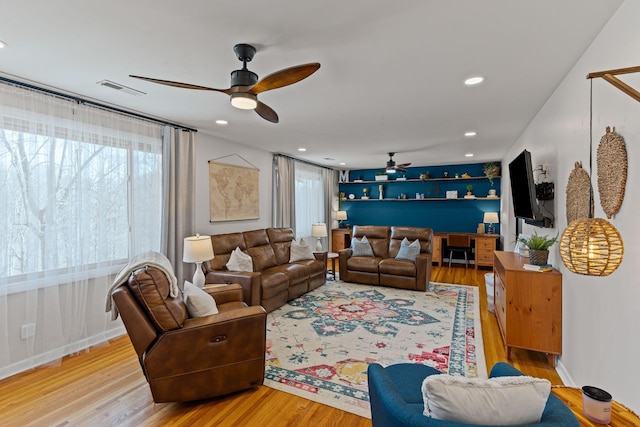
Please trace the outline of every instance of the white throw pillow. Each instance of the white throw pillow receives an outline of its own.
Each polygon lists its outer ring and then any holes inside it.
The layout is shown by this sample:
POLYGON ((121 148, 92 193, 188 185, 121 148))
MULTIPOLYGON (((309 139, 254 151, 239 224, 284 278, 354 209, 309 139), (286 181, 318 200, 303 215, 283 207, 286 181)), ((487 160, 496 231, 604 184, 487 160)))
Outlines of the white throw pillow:
POLYGON ((252 260, 250 256, 242 251, 238 246, 231 254, 230 258, 226 265, 227 269, 231 271, 240 271, 253 272, 253 267, 252 260))
POLYGON ((437 419, 464 423, 484 425, 505 425, 530 424, 539 423, 550 392, 551 385, 548 380, 526 376, 515 376, 497 377, 489 379, 468 378, 443 374, 430 375, 423 381, 422 388, 424 403, 424 415, 437 419))
POLYGON ((188 313, 191 318, 211 315, 219 312, 214 298, 202 289, 194 285, 190 281, 185 281, 184 285, 183 296, 188 313))
POLYGON ((409 243, 409 240, 405 237, 402 241, 398 252, 395 258, 398 259, 405 259, 415 261, 417 256, 420 252, 420 243, 418 239, 411 243, 409 243))
POLYGON ((366 236, 363 236, 361 240, 356 239, 358 238, 353 238, 351 244, 352 256, 368 256, 372 257, 374 256, 372 248, 368 241, 366 236))
POLYGON ((299 243, 292 239, 290 250, 290 258, 289 262, 308 260, 315 260, 312 249, 305 243, 304 239, 300 239, 300 243, 299 243))

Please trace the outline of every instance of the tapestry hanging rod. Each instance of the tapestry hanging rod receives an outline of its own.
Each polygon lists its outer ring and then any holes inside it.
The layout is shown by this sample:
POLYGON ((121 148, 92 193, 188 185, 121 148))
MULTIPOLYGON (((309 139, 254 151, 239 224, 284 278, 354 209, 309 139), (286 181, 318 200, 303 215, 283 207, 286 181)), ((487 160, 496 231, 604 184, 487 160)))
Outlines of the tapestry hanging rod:
POLYGON ((603 79, 619 89, 633 98, 640 103, 640 92, 618 79, 615 75, 624 74, 635 73, 640 72, 640 65, 635 67, 624 68, 590 73, 587 75, 587 79, 599 78, 603 78, 603 79))

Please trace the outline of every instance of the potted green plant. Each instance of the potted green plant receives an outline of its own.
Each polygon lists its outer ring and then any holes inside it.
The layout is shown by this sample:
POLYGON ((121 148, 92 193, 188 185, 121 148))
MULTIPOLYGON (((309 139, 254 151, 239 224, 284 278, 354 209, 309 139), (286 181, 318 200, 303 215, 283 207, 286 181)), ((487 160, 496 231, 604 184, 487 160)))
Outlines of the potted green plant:
POLYGON ((377 172, 375 175, 375 180, 378 181, 384 181, 388 180, 388 175, 385 173, 387 172, 377 172))
POLYGON ((470 184, 466 186, 467 191, 467 195, 469 196, 473 195, 472 191, 473 189, 473 185, 470 184))
POLYGON ((483 167, 483 171, 491 184, 492 187, 493 185, 493 179, 499 176, 500 170, 500 163, 496 162, 487 162, 483 167))
POLYGON ((533 235, 525 238, 523 237, 518 238, 517 241, 522 243, 529 248, 529 252, 530 264, 535 265, 547 265, 549 249, 558 239, 558 234, 554 237, 538 235, 535 231, 533 235))

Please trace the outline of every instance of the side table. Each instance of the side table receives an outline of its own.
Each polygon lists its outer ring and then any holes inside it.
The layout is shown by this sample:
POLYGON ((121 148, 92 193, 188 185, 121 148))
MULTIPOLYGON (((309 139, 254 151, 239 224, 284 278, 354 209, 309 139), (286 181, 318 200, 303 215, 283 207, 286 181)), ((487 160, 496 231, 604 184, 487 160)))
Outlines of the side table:
MULTIPOLYGON (((593 427, 603 426, 595 423, 587 418, 583 413, 582 394, 582 389, 565 386, 552 386, 551 391, 564 403, 570 408, 582 426, 593 427)), ((612 399, 611 420, 608 426, 617 427, 640 426, 640 417, 623 405, 612 399)))
POLYGON ((327 257, 331 262, 331 268, 332 280, 336 281, 336 273, 335 262, 338 257, 338 253, 330 252, 328 252, 327 257))

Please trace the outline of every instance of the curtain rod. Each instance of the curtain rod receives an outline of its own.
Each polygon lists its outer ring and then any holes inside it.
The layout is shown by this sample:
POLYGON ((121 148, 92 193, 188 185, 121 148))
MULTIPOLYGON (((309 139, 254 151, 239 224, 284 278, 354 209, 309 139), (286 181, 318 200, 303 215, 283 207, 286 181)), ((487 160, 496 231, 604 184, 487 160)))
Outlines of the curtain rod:
POLYGON ((319 164, 306 160, 294 157, 289 155, 278 153, 274 153, 274 156, 278 156, 287 158, 304 163, 309 165, 327 169, 332 170, 338 170, 324 165, 319 164))
POLYGON ((167 125, 189 131, 197 132, 197 129, 193 129, 183 125, 152 117, 118 108, 97 102, 49 89, 41 87, 31 84, 15 80, 0 75, 0 81, 21 87, 27 88, 58 97, 76 102, 80 104, 85 104, 94 106, 125 115, 143 119, 157 123, 167 125))

